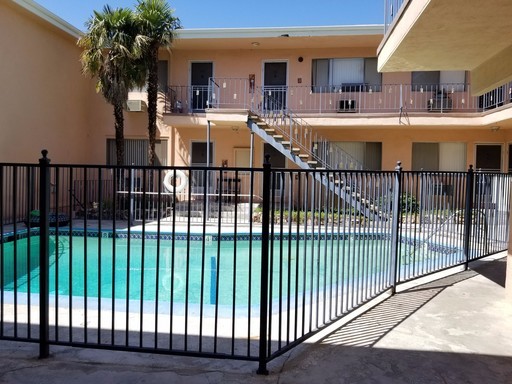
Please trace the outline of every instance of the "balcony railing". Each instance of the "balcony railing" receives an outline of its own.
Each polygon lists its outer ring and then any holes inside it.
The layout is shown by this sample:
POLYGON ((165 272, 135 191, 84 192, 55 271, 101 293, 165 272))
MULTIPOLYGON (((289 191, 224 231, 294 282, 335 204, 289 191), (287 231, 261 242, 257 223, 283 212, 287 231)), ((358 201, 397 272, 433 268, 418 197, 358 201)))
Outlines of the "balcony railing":
POLYGON ((267 99, 279 99, 287 111, 292 111, 297 114, 335 114, 340 117, 344 115, 356 114, 423 113, 478 113, 510 103, 512 99, 512 83, 507 83, 481 96, 471 96, 471 84, 458 83, 444 84, 344 84, 337 86, 314 86, 310 85, 298 86, 266 87, 251 85, 247 79, 227 78, 213 78, 210 86, 170 86, 166 96, 165 104, 167 113, 185 113, 204 112, 206 108, 244 109, 255 110, 264 109, 267 99))
POLYGON ((409 2, 409 0, 385 0, 384 9, 384 23, 385 31, 386 33, 390 26, 396 18, 401 8, 404 4, 409 2))

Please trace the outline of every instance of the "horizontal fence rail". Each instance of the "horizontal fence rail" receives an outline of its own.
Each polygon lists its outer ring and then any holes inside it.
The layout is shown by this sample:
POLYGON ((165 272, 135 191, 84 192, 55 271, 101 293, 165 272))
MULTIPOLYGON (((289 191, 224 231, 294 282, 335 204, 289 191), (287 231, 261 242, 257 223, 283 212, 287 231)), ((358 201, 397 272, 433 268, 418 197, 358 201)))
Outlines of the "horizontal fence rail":
POLYGON ((258 372, 265 373, 267 363, 339 318, 402 283, 487 256, 507 249, 510 202, 510 174, 467 172, 404 172, 400 168, 387 172, 273 169, 268 162, 263 168, 133 167, 68 165, 51 165, 44 155, 40 165, 0 164, 0 339, 40 343, 40 357, 47 357, 50 344, 132 351, 251 360, 259 362, 258 372))
POLYGON ((250 83, 248 79, 230 78, 211 78, 209 86, 169 86, 165 96, 165 111, 169 113, 185 113, 204 112, 207 108, 226 109, 247 109, 255 111, 268 109, 269 103, 278 103, 283 106, 285 111, 292 111, 297 114, 335 114, 340 117, 349 117, 353 114, 392 113, 478 113, 510 104, 512 95, 512 83, 506 83, 481 96, 471 96, 471 84, 465 83, 421 84, 344 84, 324 86, 312 85, 269 87, 250 83))

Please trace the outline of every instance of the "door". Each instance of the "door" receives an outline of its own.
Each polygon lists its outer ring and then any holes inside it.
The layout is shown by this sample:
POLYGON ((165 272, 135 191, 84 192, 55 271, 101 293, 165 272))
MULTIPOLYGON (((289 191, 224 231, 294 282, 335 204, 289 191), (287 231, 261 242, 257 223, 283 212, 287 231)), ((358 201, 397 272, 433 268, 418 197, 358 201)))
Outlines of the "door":
POLYGON ((168 85, 168 61, 166 60, 159 60, 158 65, 158 86, 160 91, 165 93, 166 91, 167 93, 168 85))
POLYGON ((207 108, 209 79, 213 76, 213 62, 192 62, 191 65, 191 102, 192 110, 203 110, 207 108))
POLYGON ((264 110, 282 110, 286 109, 287 76, 287 62, 266 62, 264 65, 264 81, 263 85, 264 97, 264 110))
MULTIPOLYGON (((190 163, 192 167, 207 167, 207 142, 192 142, 191 145, 191 163, 190 163)), ((191 171, 190 184, 192 187, 192 193, 204 193, 205 179, 205 169, 197 169, 191 171)), ((213 143, 210 143, 210 147, 209 154, 210 160, 209 162, 211 167, 213 164, 213 160, 214 156, 213 151, 213 143)), ((209 185, 209 189, 212 190, 212 180, 210 175, 209 185)))
POLYGON ((501 172, 502 150, 502 146, 499 144, 489 144, 487 145, 481 144, 476 146, 476 153, 475 170, 480 171, 501 172))

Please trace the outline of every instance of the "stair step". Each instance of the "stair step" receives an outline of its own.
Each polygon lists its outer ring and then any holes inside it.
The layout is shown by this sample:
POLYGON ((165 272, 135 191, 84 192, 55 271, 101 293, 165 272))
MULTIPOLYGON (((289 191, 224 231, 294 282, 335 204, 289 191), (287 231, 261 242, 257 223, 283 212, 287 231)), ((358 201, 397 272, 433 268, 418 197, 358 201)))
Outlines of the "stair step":
POLYGON ((273 134, 275 131, 275 129, 273 128, 265 128, 264 131, 268 134, 273 134))
POLYGON ((282 141, 281 144, 286 147, 287 147, 291 146, 291 142, 289 141, 282 141))
POLYGON ((273 135, 274 140, 279 141, 283 140, 283 136, 281 135, 275 134, 277 135, 273 135))
POLYGON ((310 155, 306 154, 299 153, 298 156, 300 159, 306 159, 310 157, 308 156, 310 155))
POLYGON ((311 166, 315 166, 319 163, 318 162, 314 160, 311 160, 307 161, 307 164, 311 166))
POLYGON ((291 152, 296 154, 300 152, 300 148, 294 147, 292 149, 291 147, 291 152))

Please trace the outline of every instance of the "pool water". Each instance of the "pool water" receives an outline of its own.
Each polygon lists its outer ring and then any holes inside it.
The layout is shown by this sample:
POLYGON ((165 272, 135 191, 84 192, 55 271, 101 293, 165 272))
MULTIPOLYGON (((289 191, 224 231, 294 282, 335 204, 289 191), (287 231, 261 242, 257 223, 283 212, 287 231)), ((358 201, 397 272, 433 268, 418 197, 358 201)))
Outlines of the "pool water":
MULTIPOLYGON (((60 236, 52 239, 50 247, 50 293, 59 295, 114 299, 146 300, 162 302, 193 303, 228 305, 259 305, 261 256, 261 243, 245 241, 212 241, 204 244, 200 241, 160 241, 160 251, 156 240, 122 239, 60 236)), ((323 242, 285 241, 271 252, 271 274, 272 298, 301 295, 310 290, 357 281, 363 276, 371 275, 377 278, 384 278, 387 273, 389 242, 381 240, 349 241, 336 240, 323 242)), ((37 293, 39 289, 38 236, 3 244, 3 257, 2 278, 4 289, 11 291, 37 293)))

